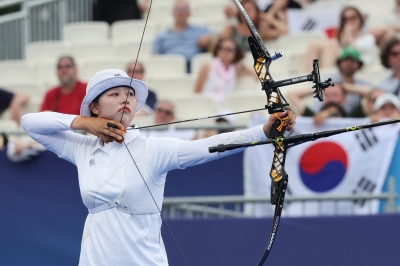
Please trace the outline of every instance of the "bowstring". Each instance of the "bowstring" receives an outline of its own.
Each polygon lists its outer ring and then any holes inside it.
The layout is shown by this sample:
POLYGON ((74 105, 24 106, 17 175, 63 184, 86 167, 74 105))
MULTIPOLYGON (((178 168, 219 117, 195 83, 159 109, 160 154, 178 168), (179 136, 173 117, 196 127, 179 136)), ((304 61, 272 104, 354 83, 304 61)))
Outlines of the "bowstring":
MULTIPOLYGON (((159 205, 157 203, 150 189, 134 159, 125 141, 124 140, 124 145, 136 167, 146 187, 160 214, 163 223, 165 223, 171 235, 185 262, 187 266, 189 266, 185 256, 184 256, 183 252, 174 235, 168 223, 162 216, 161 209, 159 205)), ((133 78, 136 68, 140 51, 142 44, 149 16, 153 0, 151 0, 146 18, 145 23, 140 42, 137 55, 136 58, 134 67, 131 78, 130 84, 128 88, 128 92, 126 97, 125 102, 120 121, 121 124, 123 122, 122 121, 127 103, 130 89, 132 89, 134 93, 136 93, 135 92, 131 85, 132 85, 133 78)))

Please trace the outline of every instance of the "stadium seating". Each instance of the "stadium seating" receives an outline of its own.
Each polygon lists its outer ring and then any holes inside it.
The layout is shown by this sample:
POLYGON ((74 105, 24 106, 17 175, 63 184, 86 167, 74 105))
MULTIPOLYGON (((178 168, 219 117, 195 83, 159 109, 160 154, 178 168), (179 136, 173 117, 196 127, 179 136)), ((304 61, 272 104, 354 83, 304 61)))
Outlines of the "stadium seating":
POLYGON ((123 60, 115 60, 110 59, 112 60, 93 60, 89 61, 84 65, 86 66, 79 71, 80 75, 84 80, 88 80, 96 73, 105 69, 119 69, 125 71, 126 71, 127 66, 127 62, 123 60))
POLYGON ((63 29, 63 40, 73 43, 88 42, 95 42, 95 43, 103 41, 107 41, 109 38, 109 27, 108 23, 104 22, 96 21, 97 22, 74 23, 66 24, 63 29))
POLYGON ((20 60, 22 61, 8 61, 0 62, 0 80, 2 84, 6 82, 18 81, 27 80, 31 80, 36 78, 34 66, 36 65, 32 62, 28 61, 24 61, 20 60))
MULTIPOLYGON (((111 26, 111 35, 114 42, 124 43, 128 42, 139 42, 142 36, 145 24, 145 19, 140 20, 127 20, 114 22, 111 26)), ((145 41, 146 40, 152 41, 158 32, 158 26, 157 22, 153 21, 147 21, 144 37, 145 41)))
POLYGON ((58 57, 62 55, 70 54, 70 47, 67 42, 58 41, 60 42, 43 42, 27 43, 25 51, 26 60, 30 60, 39 63, 45 63, 50 62, 54 64, 58 57))
POLYGON ((203 95, 196 95, 195 97, 191 96, 183 96, 177 97, 170 100, 174 103, 177 116, 177 119, 189 119, 215 115, 217 114, 217 107, 214 100, 211 97, 203 95))
POLYGON ((39 112, 40 110, 41 105, 43 101, 43 98, 41 97, 34 97, 30 98, 28 103, 22 108, 21 112, 21 116, 25 114, 30 113, 39 112))
POLYGON ((282 35, 278 40, 278 45, 279 49, 283 50, 284 54, 285 52, 298 53, 305 53, 309 44, 313 41, 322 41, 327 39, 326 34, 323 32, 304 32, 300 34, 290 34, 282 35))
MULTIPOLYGON (((264 108, 267 103, 265 95, 264 96, 262 92, 254 93, 242 92, 244 93, 235 93, 227 97, 223 103, 223 107, 232 110, 236 112, 250 110, 260 108, 264 108)), ((246 124, 248 120, 252 113, 245 113, 236 115, 235 116, 238 124, 246 124)), ((263 113, 267 113, 267 111, 262 111, 263 113)))
POLYGON ((212 60, 213 56, 211 53, 201 53, 192 57, 191 62, 191 74, 195 76, 196 78, 200 71, 202 66, 206 63, 210 62, 212 60))
POLYGON ((82 43, 73 45, 71 49, 71 52, 74 57, 89 61, 91 60, 110 59, 115 59, 117 56, 117 46, 115 45, 111 42, 105 41, 107 42, 87 43, 82 43))
POLYGON ((130 61, 135 60, 138 54, 139 49, 139 45, 140 47, 140 48, 139 61, 146 59, 151 55, 152 47, 152 42, 150 42, 146 40, 144 40, 141 45, 141 46, 140 45, 140 41, 130 42, 117 43, 117 57, 122 60, 130 61))
POLYGON ((180 96, 185 95, 193 95, 194 89, 196 79, 192 76, 180 77, 176 78, 172 77, 159 78, 156 76, 150 76, 148 79, 148 87, 156 92, 158 99, 173 99, 180 96))
POLYGON ((5 132, 16 131, 19 127, 19 126, 16 122, 12 120, 0 119, 0 130, 1 132, 5 132))
POLYGON ((149 77, 150 74, 159 77, 182 77, 186 76, 186 60, 184 56, 178 55, 166 55, 162 56, 156 56, 148 58, 144 61, 141 62, 144 64, 149 77))
POLYGON ((22 81, 3 82, 2 85, 3 86, 8 90, 14 92, 19 92, 27 94, 34 97, 42 97, 44 93, 44 85, 42 81, 40 80, 20 80, 22 81))

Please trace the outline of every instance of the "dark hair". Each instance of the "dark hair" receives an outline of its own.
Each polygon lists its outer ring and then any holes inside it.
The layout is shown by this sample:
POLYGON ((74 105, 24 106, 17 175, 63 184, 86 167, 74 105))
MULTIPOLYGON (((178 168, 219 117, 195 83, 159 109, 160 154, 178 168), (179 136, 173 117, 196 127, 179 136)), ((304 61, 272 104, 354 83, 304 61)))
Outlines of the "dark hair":
POLYGON ((361 21, 360 29, 363 27, 364 23, 364 19, 360 11, 356 7, 348 6, 341 11, 340 16, 340 23, 339 28, 336 34, 336 37, 340 43, 341 41, 341 34, 343 30, 345 22, 344 17, 344 13, 349 10, 352 10, 356 12, 357 14, 357 15, 361 21))
POLYGON ((62 55, 64 56, 60 56, 58 59, 57 64, 58 65, 62 59, 69 59, 71 62, 72 66, 76 67, 74 66, 76 66, 75 61, 73 57, 69 55, 62 55))
MULTIPOLYGON (((99 94, 96 98, 91 101, 94 103, 98 103, 99 98, 105 93, 109 90, 117 87, 113 87, 111 88, 110 88, 106 90, 99 94)), ((98 116, 91 111, 93 110, 90 110, 90 117, 96 117, 98 116)), ((129 87, 127 88, 131 88, 133 91, 135 95, 135 91, 134 88, 129 87)), ((119 85, 118 87, 120 87, 119 85)), ((124 87, 126 87, 125 85, 124 87)))
MULTIPOLYGON (((256 8, 257 14, 260 14, 260 10, 257 4, 254 0, 244 0, 240 1, 240 2, 243 7, 245 3, 249 3, 254 4, 252 5, 256 8)), ((238 21, 241 22, 239 21, 244 21, 244 19, 241 14, 242 13, 238 12, 237 17, 238 21)), ((258 16, 256 21, 252 21, 255 27, 258 28, 259 20, 258 16)))
POLYGON ((391 51, 392 48, 397 45, 400 45, 400 40, 397 38, 391 38, 383 44, 381 49, 380 56, 381 62, 384 67, 389 69, 391 68, 388 61, 389 61, 389 58, 391 51))
POLYGON ((333 102, 327 102, 327 103, 323 105, 320 111, 323 111, 327 109, 332 107, 336 108, 336 109, 340 116, 338 117, 346 117, 346 113, 344 109, 340 104, 333 102))
POLYGON ((236 63, 243 59, 244 58, 244 54, 243 51, 237 42, 232 38, 222 38, 218 40, 217 43, 214 48, 213 52, 213 56, 216 57, 217 57, 218 52, 223 42, 228 40, 233 42, 235 45, 235 56, 232 63, 236 63))

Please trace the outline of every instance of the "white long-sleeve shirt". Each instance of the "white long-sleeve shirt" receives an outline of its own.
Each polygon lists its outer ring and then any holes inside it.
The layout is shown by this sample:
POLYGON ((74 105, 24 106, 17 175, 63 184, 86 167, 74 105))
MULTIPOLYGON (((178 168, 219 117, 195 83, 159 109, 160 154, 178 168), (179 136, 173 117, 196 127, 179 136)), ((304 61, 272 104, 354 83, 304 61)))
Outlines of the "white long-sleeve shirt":
POLYGON ((161 219, 159 210, 162 205, 163 193, 167 172, 174 169, 181 169, 221 158, 238 152, 242 149, 220 153, 208 153, 208 147, 224 143, 241 143, 267 139, 261 126, 241 131, 221 134, 205 139, 193 141, 185 141, 169 138, 142 137, 139 130, 129 130, 125 137, 125 141, 135 161, 130 156, 125 146, 114 142, 105 144, 102 140, 85 136, 72 132, 70 126, 76 116, 50 112, 29 114, 23 116, 21 123, 25 131, 34 139, 61 158, 66 159, 77 166, 81 196, 85 205, 89 210, 95 208, 118 199, 121 204, 118 208, 112 208, 93 214, 89 214, 86 220, 82 238, 80 260, 79 265, 168 265, 167 256, 160 233, 161 219), (145 186, 142 176, 147 181, 145 186), (151 190, 151 196, 146 186, 151 190))

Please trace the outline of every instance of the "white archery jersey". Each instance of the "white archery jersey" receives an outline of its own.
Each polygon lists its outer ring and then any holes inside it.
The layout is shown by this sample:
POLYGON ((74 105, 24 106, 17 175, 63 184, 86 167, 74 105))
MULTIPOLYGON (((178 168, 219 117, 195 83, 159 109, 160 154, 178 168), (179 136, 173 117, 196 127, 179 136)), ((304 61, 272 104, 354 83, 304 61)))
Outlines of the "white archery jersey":
POLYGON ((56 154, 60 157, 69 161, 77 166, 81 196, 85 206, 90 210, 104 206, 113 202, 118 202, 118 206, 88 214, 84 227, 81 245, 80 265, 168 265, 167 256, 161 235, 161 220, 159 208, 161 209, 167 172, 174 169, 180 169, 214 160, 238 152, 244 149, 220 153, 209 154, 208 147, 223 143, 240 143, 266 139, 261 126, 242 131, 221 134, 205 139, 193 141, 186 141, 170 138, 143 137, 138 130, 129 130, 125 137, 125 142, 135 161, 133 161, 124 145, 113 142, 106 144, 100 139, 85 136, 71 131, 70 125, 76 116, 49 112, 23 115, 22 124, 24 129, 31 137, 56 154))

